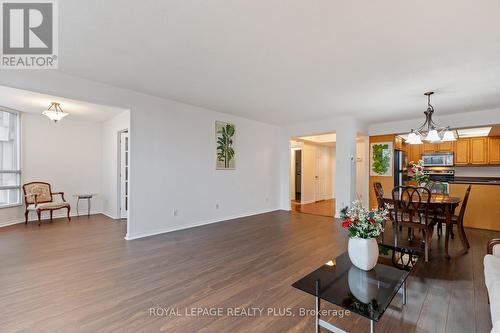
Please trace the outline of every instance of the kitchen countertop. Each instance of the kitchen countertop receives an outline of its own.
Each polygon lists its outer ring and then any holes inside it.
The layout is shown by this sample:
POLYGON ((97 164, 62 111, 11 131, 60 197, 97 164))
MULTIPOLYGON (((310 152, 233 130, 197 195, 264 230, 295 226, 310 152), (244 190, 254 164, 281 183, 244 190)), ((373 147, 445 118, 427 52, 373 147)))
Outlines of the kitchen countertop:
POLYGON ((448 182, 451 184, 469 184, 490 185, 500 185, 500 177, 454 177, 454 180, 448 182))

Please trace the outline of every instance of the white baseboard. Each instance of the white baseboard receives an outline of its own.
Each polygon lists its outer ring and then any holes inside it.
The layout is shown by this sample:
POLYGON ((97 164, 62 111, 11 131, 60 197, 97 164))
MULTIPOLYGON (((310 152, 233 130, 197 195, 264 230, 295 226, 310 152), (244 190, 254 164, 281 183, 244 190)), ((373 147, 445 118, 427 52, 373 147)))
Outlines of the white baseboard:
POLYGON ((112 219, 117 220, 121 219, 121 217, 118 217, 111 214, 107 212, 106 212, 102 211, 104 212, 99 213, 102 214, 112 219))
MULTIPOLYGON (((0 227, 4 227, 25 222, 24 216, 14 219, 8 221, 0 222, 0 227)), ((66 210, 64 209, 62 210, 53 212, 53 219, 60 218, 67 218, 66 210)), ((29 222, 38 221, 35 211, 30 211, 28 219, 29 222)), ((42 212, 41 219, 43 221, 50 220, 49 212, 48 211, 42 212)), ((70 217, 74 217, 78 216, 76 211, 70 212, 70 217)), ((91 215, 98 214, 104 214, 100 211, 91 211, 91 215)), ((86 216, 86 211, 85 214, 80 214, 80 216, 86 216)))
POLYGON ((229 220, 241 218, 256 215, 267 213, 280 210, 282 210, 278 208, 274 208, 270 209, 266 209, 258 211, 244 213, 226 217, 213 219, 202 221, 180 226, 176 226, 154 230, 150 232, 133 235, 132 236, 127 234, 125 237, 126 240, 131 240, 143 238, 157 235, 191 228, 210 224, 222 222, 229 220))

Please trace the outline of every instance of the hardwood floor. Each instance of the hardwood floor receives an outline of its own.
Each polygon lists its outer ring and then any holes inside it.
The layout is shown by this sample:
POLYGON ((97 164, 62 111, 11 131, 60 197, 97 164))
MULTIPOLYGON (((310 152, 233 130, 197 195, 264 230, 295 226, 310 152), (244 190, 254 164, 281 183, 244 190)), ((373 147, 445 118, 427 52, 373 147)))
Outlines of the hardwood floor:
POLYGON ((291 205, 293 211, 301 213, 317 215, 330 217, 334 217, 335 213, 335 199, 330 199, 328 200, 324 200, 308 204, 301 204, 298 202, 292 200, 291 205))
MULTIPOLYGON (((301 317, 298 313, 300 307, 314 309, 314 298, 290 286, 295 281, 347 249, 347 239, 338 224, 330 218, 292 212, 279 211, 131 241, 124 241, 126 225, 99 215, 71 219, 71 223, 61 219, 41 226, 23 224, 0 228, 0 251, 2 258, 0 269, 0 332, 282 332, 314 332, 313 317, 301 317), (202 307, 221 308, 225 311, 232 307, 248 308, 252 307, 265 308, 262 316, 246 317, 226 316, 186 316, 185 310, 202 307), (154 307, 179 309, 180 316, 151 316, 149 310, 154 307), (295 316, 284 317, 267 314, 267 307, 278 313, 289 307, 295 316)), ((390 307, 376 326, 376 332, 447 332, 454 333, 489 332, 491 325, 482 266, 486 241, 500 233, 467 229, 471 248, 468 254, 462 254, 459 239, 452 240, 450 247, 451 261, 443 258, 443 241, 434 240, 431 263, 421 263, 408 283, 408 303, 403 309, 401 296, 396 296, 390 307)), ((354 314, 342 318, 325 318, 352 332, 368 332, 370 323, 365 319, 354 314)), ((339 309, 325 304, 326 309, 339 309)))

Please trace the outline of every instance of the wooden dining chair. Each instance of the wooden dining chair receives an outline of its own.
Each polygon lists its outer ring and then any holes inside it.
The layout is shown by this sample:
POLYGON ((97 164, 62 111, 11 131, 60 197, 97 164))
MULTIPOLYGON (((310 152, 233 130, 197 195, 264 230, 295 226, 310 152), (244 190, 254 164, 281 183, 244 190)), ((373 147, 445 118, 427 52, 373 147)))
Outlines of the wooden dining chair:
MULTIPOLYGON (((451 236, 454 238, 453 229, 453 225, 457 225, 457 231, 461 233, 463 237, 468 248, 470 248, 470 245, 465 233, 464 227, 463 226, 463 222, 471 190, 471 185, 469 185, 464 196, 460 210, 458 215, 451 215, 452 224, 452 228, 450 231, 451 236)), ((442 224, 446 222, 446 216, 442 215, 437 216, 437 221, 439 224, 438 229, 441 228, 442 224)))
POLYGON ((421 231, 425 242, 424 254, 425 262, 428 262, 431 242, 434 225, 429 214, 429 208, 431 196, 431 193, 429 189, 423 187, 403 186, 397 186, 392 191, 392 196, 394 203, 393 213, 392 216, 394 223, 394 245, 398 247, 399 226, 413 229, 417 229, 421 231))
POLYGON ((382 185, 380 182, 374 182, 374 184, 373 184, 376 197, 377 201, 377 206, 380 210, 380 208, 384 208, 384 193, 382 185))
MULTIPOLYGON (((441 196, 447 195, 447 188, 448 184, 443 182, 435 181, 430 181, 424 186, 429 189, 432 195, 443 195, 441 196)), ((434 222, 437 226, 437 235, 439 239, 442 235, 442 224, 438 222, 438 218, 443 216, 444 215, 444 211, 440 208, 436 208, 429 214, 434 217, 433 218, 434 222)))
MULTIPOLYGON (((387 208, 389 211, 389 216, 388 221, 393 220, 389 217, 392 213, 392 205, 387 205, 384 200, 384 193, 382 185, 380 182, 374 182, 374 184, 373 184, 376 197, 377 201, 377 207, 378 209, 382 209, 387 208)), ((382 232, 381 235, 381 241, 383 244, 384 240, 384 232, 382 232)), ((383 225, 384 231, 386 226, 387 220, 383 221, 383 225)))

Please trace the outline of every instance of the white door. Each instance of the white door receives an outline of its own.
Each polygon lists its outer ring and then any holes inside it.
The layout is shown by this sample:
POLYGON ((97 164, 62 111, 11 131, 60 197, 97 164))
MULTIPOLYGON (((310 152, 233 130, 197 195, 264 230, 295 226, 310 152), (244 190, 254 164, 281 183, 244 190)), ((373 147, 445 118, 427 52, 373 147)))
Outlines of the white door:
POLYGON ((327 167, 328 157, 326 147, 316 147, 315 170, 315 180, 314 178, 315 186, 315 201, 323 200, 326 198, 327 186, 327 167))
POLYGON ((128 196, 129 166, 129 132, 120 132, 120 218, 128 218, 128 205, 129 203, 128 196))

